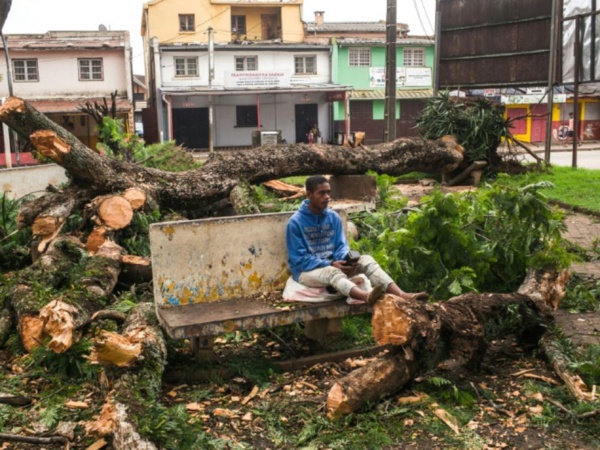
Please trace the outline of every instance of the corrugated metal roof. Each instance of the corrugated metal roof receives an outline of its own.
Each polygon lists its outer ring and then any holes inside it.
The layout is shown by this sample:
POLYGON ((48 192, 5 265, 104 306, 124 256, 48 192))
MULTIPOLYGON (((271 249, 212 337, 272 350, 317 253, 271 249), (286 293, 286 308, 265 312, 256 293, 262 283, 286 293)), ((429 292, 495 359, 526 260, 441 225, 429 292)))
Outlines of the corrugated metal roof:
MULTIPOLYGON (((335 39, 338 45, 359 45, 363 44, 374 45, 382 45, 382 47, 386 43, 384 38, 363 38, 345 37, 335 39)), ((434 45, 434 37, 410 37, 408 38, 397 38, 397 46, 416 45, 434 45)))
POLYGON ((44 34, 12 34, 6 35, 9 49, 14 50, 57 50, 85 48, 124 48, 129 37, 129 32, 125 31, 85 31, 59 32, 51 31, 44 34))
MULTIPOLYGON (((240 43, 215 43, 215 51, 222 51, 233 50, 237 51, 246 50, 250 51, 261 50, 288 50, 292 51, 301 50, 317 50, 328 51, 332 46, 328 44, 314 43, 283 43, 279 41, 244 41, 240 43)), ((208 51, 208 43, 180 43, 160 44, 160 49, 163 50, 189 51, 194 50, 208 51)))
POLYGON ((258 87, 240 88, 226 88, 222 86, 213 86, 211 89, 206 86, 192 87, 183 87, 172 86, 160 89, 162 93, 169 95, 206 95, 210 94, 215 95, 236 95, 254 93, 268 93, 272 94, 285 93, 297 93, 320 92, 330 92, 350 91, 353 87, 332 83, 313 83, 311 84, 295 84, 289 87, 279 88, 281 87, 271 88, 258 87))
MULTIPOLYGON (((420 99, 433 97, 433 89, 398 89, 396 92, 396 99, 420 99)), ((385 89, 372 89, 370 90, 356 90, 352 91, 350 98, 357 100, 363 99, 368 100, 381 99, 385 98, 385 89)))
MULTIPOLYGON (((345 32, 363 32, 386 33, 386 21, 380 21, 378 22, 326 22, 322 24, 318 24, 315 22, 306 22, 306 28, 308 32, 314 33, 345 32)), ((408 30, 409 28, 407 24, 397 24, 397 31, 400 32, 404 30, 408 30)))
MULTIPOLYGON (((26 101, 39 111, 43 113, 81 113, 77 108, 84 106, 87 101, 93 104, 93 102, 103 103, 103 98, 99 97, 94 98, 78 98, 42 99, 26 99, 26 101)), ((117 112, 130 112, 132 105, 128 99, 117 99, 117 112)))

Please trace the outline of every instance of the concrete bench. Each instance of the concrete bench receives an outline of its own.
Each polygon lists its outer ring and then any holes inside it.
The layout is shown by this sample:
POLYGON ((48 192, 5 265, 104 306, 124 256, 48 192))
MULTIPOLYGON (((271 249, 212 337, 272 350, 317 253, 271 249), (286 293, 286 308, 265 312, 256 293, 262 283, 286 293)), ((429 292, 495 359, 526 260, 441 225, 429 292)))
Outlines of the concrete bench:
MULTIPOLYGON (((369 311, 367 305, 347 305, 344 299, 319 303, 285 303, 279 294, 279 302, 270 303, 261 298, 262 293, 282 290, 289 275, 285 239, 285 226, 292 213, 276 213, 151 224, 150 232, 156 312, 160 322, 169 336, 176 339, 189 338, 196 355, 203 348, 210 348, 214 336, 236 330, 267 328, 305 321, 307 336, 317 340, 326 340, 328 335, 341 331, 340 324, 329 320, 369 311)), ((341 210, 340 215, 346 225, 346 214, 341 210)))
MULTIPOLYGON (((281 293, 289 276, 285 238, 285 227, 293 212, 282 213, 239 216, 161 223, 150 225, 150 240, 152 257, 154 296, 158 319, 169 336, 176 339, 190 339, 196 356, 204 348, 210 348, 214 336, 233 331, 275 327, 300 322, 305 322, 305 335, 324 344, 330 336, 341 332, 341 317, 368 312, 370 308, 365 305, 347 305, 344 299, 319 303, 284 303, 281 293)), ((375 204, 376 188, 375 180, 368 176, 341 176, 330 179, 333 199, 337 199, 332 206, 338 211, 346 230, 347 212, 373 208, 375 204)))

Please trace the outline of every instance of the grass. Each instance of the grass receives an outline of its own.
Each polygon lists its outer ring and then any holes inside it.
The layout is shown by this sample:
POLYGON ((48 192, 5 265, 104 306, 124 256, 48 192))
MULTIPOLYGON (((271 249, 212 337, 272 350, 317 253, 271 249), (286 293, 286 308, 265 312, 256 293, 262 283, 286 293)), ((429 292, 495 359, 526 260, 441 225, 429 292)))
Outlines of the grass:
POLYGON ((575 169, 568 167, 554 166, 547 172, 535 172, 513 177, 514 182, 520 185, 524 185, 534 183, 541 181, 548 181, 554 184, 555 188, 542 190, 542 193, 551 200, 572 206, 579 207, 589 211, 600 212, 600 174, 600 170, 583 169, 579 168, 575 169))

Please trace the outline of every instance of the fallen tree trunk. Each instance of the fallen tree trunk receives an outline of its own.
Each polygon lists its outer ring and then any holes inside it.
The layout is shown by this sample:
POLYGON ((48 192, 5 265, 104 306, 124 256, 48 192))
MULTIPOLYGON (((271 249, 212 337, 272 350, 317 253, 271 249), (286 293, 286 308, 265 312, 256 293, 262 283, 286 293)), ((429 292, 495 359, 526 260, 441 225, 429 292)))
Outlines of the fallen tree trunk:
POLYGON ((72 237, 63 237, 53 242, 49 250, 32 265, 19 273, 19 279, 15 285, 10 303, 16 313, 21 340, 28 351, 40 345, 47 336, 51 339, 47 346, 57 352, 64 352, 71 346, 76 338, 75 334, 79 327, 89 322, 93 313, 105 307, 117 281, 120 271, 122 248, 111 242, 105 243, 94 257, 87 258, 77 274, 73 274, 73 270, 77 270, 76 266, 85 252, 80 242, 72 237), (57 295, 69 282, 69 277, 78 274, 77 289, 71 288, 62 295, 57 295), (40 296, 41 287, 44 294, 40 296))
POLYGON ((143 438, 137 433, 135 425, 135 416, 143 415, 159 401, 162 376, 166 359, 166 344, 154 312, 154 306, 150 303, 141 303, 129 315, 124 327, 122 334, 105 333, 95 341, 90 361, 101 364, 106 368, 108 376, 112 381, 112 390, 98 419, 86 425, 87 433, 99 436, 112 435, 114 449, 143 450, 156 449, 155 445, 143 438))
POLYGON ((506 316, 510 307, 514 324, 523 338, 531 338, 537 341, 547 328, 553 307, 564 294, 564 286, 568 278, 568 272, 557 273, 551 271, 537 272, 531 271, 517 293, 503 294, 465 294, 437 304, 423 303, 419 301, 401 299, 392 295, 386 295, 375 304, 372 321, 374 335, 378 345, 394 344, 397 348, 372 364, 356 370, 335 383, 329 393, 327 401, 328 417, 335 418, 355 411, 368 402, 374 401, 399 390, 419 374, 434 367, 454 371, 462 369, 477 370, 482 362, 490 337, 485 334, 486 326, 498 319, 506 316))
POLYGON ((12 96, 0 109, 0 120, 34 145, 41 153, 66 169, 76 184, 93 190, 95 194, 121 192, 136 186, 150 198, 156 200, 160 208, 183 211, 204 209, 221 200, 228 199, 231 192, 242 180, 254 184, 293 175, 306 175, 325 173, 334 175, 347 174, 363 174, 369 170, 392 175, 399 175, 414 171, 434 173, 446 173, 455 169, 462 160, 462 147, 449 140, 429 141, 418 139, 403 139, 369 148, 348 149, 340 146, 293 144, 273 146, 238 152, 214 153, 202 168, 185 172, 171 173, 142 167, 102 156, 87 148, 71 134, 47 118, 21 99, 12 96))

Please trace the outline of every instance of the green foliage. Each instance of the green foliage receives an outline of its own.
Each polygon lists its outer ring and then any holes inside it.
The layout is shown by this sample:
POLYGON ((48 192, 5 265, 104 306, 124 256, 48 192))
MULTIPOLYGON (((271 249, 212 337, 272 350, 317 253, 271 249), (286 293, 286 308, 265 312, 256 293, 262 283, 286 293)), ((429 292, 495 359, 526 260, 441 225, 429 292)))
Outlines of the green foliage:
POLYGON ((504 118, 502 108, 485 99, 471 101, 451 98, 448 93, 442 93, 437 97, 428 99, 423 110, 416 120, 416 124, 421 137, 428 139, 437 139, 447 135, 455 136, 460 144, 465 148, 465 155, 467 162, 482 160, 493 162, 498 158, 496 151, 502 139, 513 139, 510 131, 511 121, 504 118))
POLYGON ((194 169, 202 166, 202 164, 195 162, 192 154, 181 147, 176 145, 175 141, 170 141, 160 144, 153 144, 139 149, 135 154, 135 160, 142 163, 145 167, 149 167, 171 172, 179 172, 194 169))
POLYGON ((554 328, 550 330, 549 339, 552 338, 552 344, 556 351, 566 360, 568 368, 572 371, 581 376, 585 383, 589 386, 600 384, 600 345, 594 344, 579 348, 574 344, 572 340, 565 335, 562 329, 558 328, 554 328))
POLYGON ((371 324, 371 316, 369 315, 359 315, 347 316, 342 319, 342 334, 340 338, 340 344, 336 348, 340 350, 348 348, 352 348, 369 346, 375 344, 371 324))
POLYGON ((122 231, 120 243, 129 254, 140 256, 150 256, 149 226, 153 223, 159 222, 161 219, 160 211, 156 210, 148 212, 135 211, 130 225, 122 231))
POLYGON ((146 146, 143 140, 136 134, 129 135, 125 132, 123 120, 104 116, 99 130, 100 146, 106 155, 116 159, 139 163, 145 166, 167 171, 176 172, 193 169, 202 165, 195 162, 191 153, 179 146, 173 141, 146 146))
POLYGON ((441 400, 446 401, 453 401, 462 406, 469 406, 475 403, 474 397, 467 391, 459 389, 452 381, 442 377, 429 377, 426 381, 430 387, 429 391, 441 400))
POLYGON ((0 430, 5 433, 9 433, 14 424, 25 424, 29 422, 27 416, 26 412, 20 408, 16 408, 12 405, 0 404, 0 430))
POLYGON ((578 352, 569 365, 569 368, 579 374, 587 385, 588 386, 600 385, 600 345, 588 345, 582 352, 578 352))
POLYGON ((11 200, 5 195, 0 195, 0 271, 16 270, 24 267, 30 263, 30 254, 26 247, 27 243, 31 240, 31 231, 29 227, 25 229, 19 230, 17 224, 17 217, 18 211, 21 205, 27 198, 23 198, 16 200, 11 200))
POLYGON ((60 419, 60 413, 63 407, 56 405, 51 405, 44 408, 40 408, 39 412, 41 421, 45 426, 51 429, 55 427, 58 423, 60 419))
POLYGON ((151 404, 142 414, 136 415, 136 427, 138 432, 144 437, 150 440, 160 448, 169 450, 190 449, 224 449, 237 448, 231 445, 232 442, 214 438, 193 426, 190 422, 190 417, 187 412, 184 405, 178 405, 168 408, 160 404, 151 404))
POLYGON ((85 380, 89 381, 97 379, 101 369, 97 366, 89 364, 86 359, 89 354, 92 344, 88 339, 82 339, 71 346, 68 350, 63 353, 56 353, 43 346, 36 347, 28 357, 31 361, 32 366, 42 373, 52 375, 52 377, 66 381, 74 379, 85 380))
POLYGON ((535 171, 522 175, 512 177, 510 182, 518 186, 523 186, 543 181, 550 181, 554 187, 540 190, 542 194, 546 195, 549 199, 573 206, 580 207, 587 210, 600 212, 600 190, 596 187, 600 185, 600 170, 591 170, 579 168, 575 169, 570 167, 553 166, 549 171, 535 171))
POLYGON ((573 313, 595 312, 600 310, 600 280, 592 278, 584 278, 575 274, 569 281, 566 287, 566 294, 564 298, 560 303, 560 308, 568 310, 573 313))
POLYGON ((368 175, 375 177, 377 188, 377 198, 376 203, 378 208, 383 208, 389 210, 393 210, 402 208, 406 206, 407 200, 397 193, 399 192, 392 187, 398 178, 385 174, 380 175, 375 172, 368 172, 368 175))
POLYGON ((363 213, 354 217, 362 238, 354 245, 362 253, 371 254, 405 290, 428 290, 435 298, 444 299, 466 292, 512 292, 522 281, 527 269, 531 265, 538 267, 549 265, 559 268, 568 267, 570 259, 562 247, 561 232, 564 228, 559 214, 548 206, 545 197, 538 192, 547 184, 531 185, 519 188, 505 184, 501 177, 495 185, 484 187, 473 193, 459 194, 443 194, 436 190, 428 197, 423 198, 420 209, 411 213, 380 211, 373 214, 363 213))

